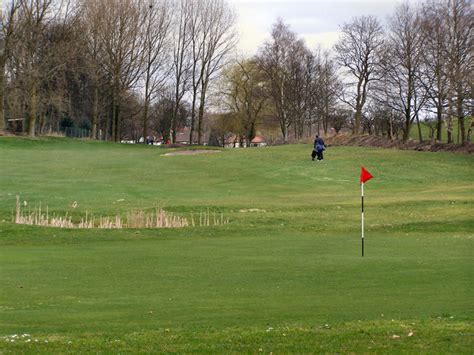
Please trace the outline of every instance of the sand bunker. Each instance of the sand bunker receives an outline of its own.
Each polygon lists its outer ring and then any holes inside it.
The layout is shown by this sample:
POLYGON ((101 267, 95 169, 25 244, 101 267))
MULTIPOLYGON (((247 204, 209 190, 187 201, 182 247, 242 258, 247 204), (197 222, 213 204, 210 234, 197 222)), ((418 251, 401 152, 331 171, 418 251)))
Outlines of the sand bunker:
POLYGON ((181 151, 176 151, 164 154, 164 156, 184 155, 192 155, 205 154, 220 153, 220 150, 179 150, 181 151))

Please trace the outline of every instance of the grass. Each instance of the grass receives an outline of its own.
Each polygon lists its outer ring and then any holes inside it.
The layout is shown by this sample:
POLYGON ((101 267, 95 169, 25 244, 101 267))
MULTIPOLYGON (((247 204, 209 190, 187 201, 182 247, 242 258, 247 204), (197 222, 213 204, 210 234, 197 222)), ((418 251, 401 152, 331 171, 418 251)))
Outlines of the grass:
POLYGON ((35 139, 1 138, 0 149, 0 352, 83 352, 110 351, 211 352, 442 352, 471 353, 474 343, 473 261, 474 253, 473 185, 474 157, 465 155, 344 147, 328 149, 325 163, 310 162, 310 146, 288 146, 224 151, 216 155, 162 156, 167 151, 159 148, 59 139, 35 139), (152 210, 157 207, 188 216, 209 208, 227 216, 231 223, 221 226, 172 229, 72 230, 11 224, 16 194, 33 205, 41 203, 60 216, 67 212, 79 221, 85 211, 112 216, 130 210, 152 210), (366 185, 366 257, 360 257, 360 192, 357 180, 361 164, 376 177, 366 185))
MULTIPOLYGON (((460 142, 459 122, 457 118, 453 118, 453 143, 459 144, 460 142)), ((431 133, 430 126, 420 121, 420 125, 423 141, 430 141, 430 131, 431 133)), ((415 121, 411 127, 410 134, 410 138, 415 140, 419 140, 419 136, 418 127, 415 121)), ((442 129, 442 133, 441 140, 443 143, 447 143, 447 126, 446 122, 443 122, 442 129)), ((466 133, 469 128, 471 123, 471 116, 467 116, 465 119, 465 125, 466 133)), ((435 131, 435 139, 436 137, 436 129, 435 131)))

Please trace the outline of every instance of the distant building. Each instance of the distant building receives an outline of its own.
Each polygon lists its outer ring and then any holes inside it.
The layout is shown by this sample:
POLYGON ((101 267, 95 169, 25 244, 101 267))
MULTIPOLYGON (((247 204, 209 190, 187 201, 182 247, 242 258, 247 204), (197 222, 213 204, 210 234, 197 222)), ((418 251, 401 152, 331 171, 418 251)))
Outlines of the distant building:
MULTIPOLYGON (((190 132, 191 131, 190 127, 183 127, 185 128, 180 128, 176 133, 176 144, 181 144, 185 145, 189 144, 190 132)), ((209 135, 210 135, 208 131, 204 131, 202 134, 201 139, 201 144, 204 145, 208 145, 209 141, 209 135)), ((198 132, 195 130, 193 133, 193 144, 197 144, 198 138, 198 132)))
MULTIPOLYGON (((231 135, 225 139, 225 142, 224 147, 229 148, 234 148, 247 147, 246 140, 239 136, 235 135, 231 135)), ((259 147, 266 146, 267 144, 266 139, 261 136, 257 136, 250 142, 249 147, 259 147)))
POLYGON ((190 128, 186 127, 184 128, 178 129, 178 131, 176 133, 176 143, 179 144, 189 144, 190 132, 190 128))
MULTIPOLYGON (((230 135, 225 139, 224 146, 226 148, 240 148, 241 146, 240 141, 241 143, 241 137, 240 137, 236 135, 230 135)), ((246 143, 245 140, 243 140, 242 147, 246 147, 246 143)))
POLYGON ((253 147, 259 147, 266 146, 267 144, 266 140, 261 136, 255 136, 250 143, 250 146, 253 147))

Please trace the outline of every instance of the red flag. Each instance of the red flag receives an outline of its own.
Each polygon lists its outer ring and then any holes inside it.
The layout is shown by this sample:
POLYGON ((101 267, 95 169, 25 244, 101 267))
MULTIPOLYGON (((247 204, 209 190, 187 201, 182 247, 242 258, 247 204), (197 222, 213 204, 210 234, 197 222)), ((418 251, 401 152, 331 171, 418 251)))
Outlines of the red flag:
POLYGON ((363 167, 361 167, 360 183, 364 183, 374 177, 363 167))

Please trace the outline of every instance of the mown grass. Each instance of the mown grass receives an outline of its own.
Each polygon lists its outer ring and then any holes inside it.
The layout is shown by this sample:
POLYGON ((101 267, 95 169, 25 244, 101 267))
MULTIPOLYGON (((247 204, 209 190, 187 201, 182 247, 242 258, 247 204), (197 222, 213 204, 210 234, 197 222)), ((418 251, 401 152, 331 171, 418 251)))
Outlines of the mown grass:
POLYGON ((136 351, 187 352, 323 352, 412 351, 471 352, 473 344, 473 229, 473 157, 464 155, 340 147, 329 149, 324 164, 309 160, 310 146, 288 146, 241 150, 226 150, 218 154, 185 156, 162 156, 166 149, 58 139, 0 139, 0 333, 0 348, 7 352, 136 351), (185 216, 208 208, 224 213, 231 221, 226 226, 176 229, 68 230, 15 225, 10 222, 16 193, 30 205, 47 204, 51 211, 80 217, 86 211, 109 216, 134 208, 149 209, 160 206, 185 216), (360 165, 366 166, 376 177, 366 185, 366 257, 360 257, 360 192, 358 182, 360 165), (11 343, 12 335, 30 334, 11 343))

